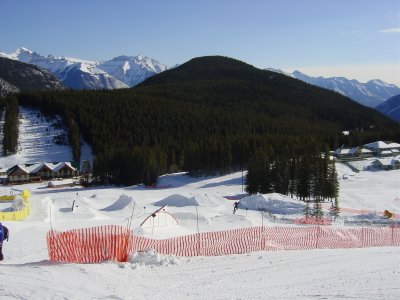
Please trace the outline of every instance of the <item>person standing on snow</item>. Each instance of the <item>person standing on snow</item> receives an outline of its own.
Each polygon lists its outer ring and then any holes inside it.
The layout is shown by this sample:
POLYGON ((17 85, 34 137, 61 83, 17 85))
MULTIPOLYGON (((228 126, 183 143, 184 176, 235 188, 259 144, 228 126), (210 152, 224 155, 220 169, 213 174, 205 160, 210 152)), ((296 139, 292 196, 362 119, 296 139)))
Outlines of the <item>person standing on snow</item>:
POLYGON ((9 233, 8 228, 3 225, 0 222, 0 260, 1 262, 4 258, 2 251, 3 242, 4 240, 8 240, 9 233))
POLYGON ((233 215, 234 214, 235 214, 238 209, 239 205, 239 202, 235 202, 234 205, 233 215))

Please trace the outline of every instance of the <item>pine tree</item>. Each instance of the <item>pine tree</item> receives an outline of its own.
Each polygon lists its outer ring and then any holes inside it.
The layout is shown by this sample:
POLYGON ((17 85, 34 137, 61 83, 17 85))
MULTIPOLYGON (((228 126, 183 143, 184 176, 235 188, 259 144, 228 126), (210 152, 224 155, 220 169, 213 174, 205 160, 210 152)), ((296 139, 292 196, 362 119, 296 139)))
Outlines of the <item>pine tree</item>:
POLYGON ((307 219, 312 215, 312 211, 310 205, 310 201, 307 200, 306 203, 306 205, 304 209, 304 214, 306 219, 307 219))
POLYGON ((332 202, 332 205, 330 209, 330 214, 334 219, 335 221, 339 216, 340 212, 339 201, 337 197, 336 199, 335 197, 334 202, 332 202))
POLYGON ((312 216, 313 216, 318 219, 321 219, 323 217, 324 213, 322 207, 321 201, 318 198, 313 205, 312 216))

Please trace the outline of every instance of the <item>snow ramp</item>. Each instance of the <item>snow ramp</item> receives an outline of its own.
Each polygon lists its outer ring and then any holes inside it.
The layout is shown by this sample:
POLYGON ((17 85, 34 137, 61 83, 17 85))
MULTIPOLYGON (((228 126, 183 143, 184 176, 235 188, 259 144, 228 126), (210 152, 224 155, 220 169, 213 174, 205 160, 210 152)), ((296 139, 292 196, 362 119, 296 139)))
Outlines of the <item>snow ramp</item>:
POLYGON ((133 203, 133 201, 132 197, 125 195, 121 195, 114 203, 100 210, 101 211, 109 212, 120 211, 126 208, 127 207, 132 207, 133 203))

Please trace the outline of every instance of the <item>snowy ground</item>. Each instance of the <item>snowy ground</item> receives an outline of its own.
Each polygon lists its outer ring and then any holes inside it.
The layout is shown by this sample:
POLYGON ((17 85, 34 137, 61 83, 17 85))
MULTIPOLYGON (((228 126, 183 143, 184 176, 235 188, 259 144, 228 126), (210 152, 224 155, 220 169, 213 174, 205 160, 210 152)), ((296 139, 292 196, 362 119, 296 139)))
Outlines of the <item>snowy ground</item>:
MULTIPOLYGON (((191 299, 341 299, 345 298, 360 299, 398 299, 400 295, 400 249, 396 247, 381 248, 267 252, 215 257, 180 258, 147 253, 132 258, 126 263, 105 262, 100 264, 61 264, 48 262, 45 234, 52 227, 59 230, 109 224, 125 225, 136 201, 132 228, 137 234, 158 238, 182 235, 196 232, 196 204, 199 212, 200 231, 210 231, 259 225, 282 226, 267 219, 262 220, 260 212, 252 208, 246 211, 242 206, 236 215, 232 215, 232 200, 227 200, 221 196, 241 195, 241 172, 221 177, 193 179, 181 174, 167 175, 161 179, 160 184, 169 188, 147 189, 142 186, 120 188, 112 187, 93 189, 68 188, 60 189, 50 189, 41 184, 31 184, 12 187, 15 194, 27 187, 32 192, 32 210, 30 218, 21 222, 6 222, 11 234, 10 241, 4 244, 5 259, 0 265, 0 294, 9 299, 191 299), (152 228, 140 228, 139 224, 153 211, 166 204, 168 211, 178 219, 180 225, 152 228), (75 199, 75 205, 73 213, 71 209, 75 199)), ((376 208, 375 201, 376 197, 387 198, 386 203, 391 204, 400 212, 400 202, 392 201, 395 196, 400 196, 398 187, 379 190, 371 189, 368 194, 362 192, 377 178, 366 175, 358 180, 365 183, 360 191, 361 183, 352 187, 344 184, 340 194, 358 194, 365 198, 363 204, 356 198, 353 203, 349 197, 344 202, 352 207, 368 210, 376 208)), ((265 201, 275 203, 275 212, 293 214, 293 208, 303 203, 276 194, 262 196, 265 201)), ((373 173, 381 175, 381 180, 400 178, 400 171, 373 173)))
MULTIPOLYGON (((65 230, 107 224, 126 225, 134 206, 132 228, 136 234, 156 238, 164 238, 197 232, 196 207, 199 215, 199 230, 203 232, 262 225, 271 226, 296 226, 288 223, 274 223, 274 220, 296 218, 302 215, 302 202, 277 194, 260 195, 255 202, 244 199, 237 214, 232 214, 234 200, 226 200, 226 196, 239 198, 243 197, 241 172, 224 176, 203 178, 191 178, 183 174, 166 175, 160 178, 159 188, 146 189, 142 186, 122 187, 104 187, 84 189, 78 187, 51 189, 44 183, 17 185, 0 189, 0 194, 19 194, 24 188, 31 191, 31 214, 28 219, 18 222, 3 222, 10 230, 10 240, 3 245, 5 260, 0 263, 0 299, 333 299, 400 299, 400 247, 354 249, 263 252, 216 257, 200 257, 190 258, 165 256, 150 252, 133 255, 127 263, 106 262, 98 264, 62 264, 49 262, 45 236, 49 229, 65 230), (144 219, 163 205, 167 205, 166 210, 177 218, 179 225, 144 228, 139 226, 144 219), (268 213, 262 215, 258 208, 266 209, 268 213)), ((389 210, 400 213, 400 170, 356 173, 346 166, 337 164, 340 181, 340 203, 342 208, 351 208, 367 212, 389 210)), ((0 210, 7 210, 10 203, 1 203, 0 210)), ((342 219, 332 226, 345 226, 342 219)), ((25 149, 21 148, 21 156, 26 155, 25 149)), ((344 217, 351 217, 351 213, 343 213, 344 217)))

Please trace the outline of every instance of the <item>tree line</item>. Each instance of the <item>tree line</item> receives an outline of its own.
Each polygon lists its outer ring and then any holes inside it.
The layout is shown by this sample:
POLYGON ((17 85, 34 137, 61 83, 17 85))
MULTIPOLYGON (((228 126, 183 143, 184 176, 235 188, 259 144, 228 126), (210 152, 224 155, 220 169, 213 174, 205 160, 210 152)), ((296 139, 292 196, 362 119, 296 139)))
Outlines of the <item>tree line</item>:
POLYGON ((91 145, 95 158, 93 168, 95 177, 104 182, 128 185, 140 183, 155 184, 159 175, 170 172, 185 171, 194 176, 221 174, 245 168, 258 149, 268 149, 268 153, 289 152, 300 162, 304 146, 310 141, 317 145, 327 143, 332 147, 352 143, 362 143, 384 138, 397 140, 400 136, 399 125, 376 112, 333 92, 311 86, 283 75, 260 70, 239 62, 221 58, 210 58, 206 61, 194 61, 152 77, 141 85, 132 89, 89 91, 69 91, 24 93, 16 95, 20 105, 32 106, 49 115, 61 115, 69 131, 69 140, 73 149, 74 159, 78 160, 80 155, 81 137, 91 145), (352 133, 347 137, 341 133, 347 129, 352 133))
POLYGON ((262 193, 262 194, 275 192, 297 198, 307 203, 306 208, 304 212, 306 217, 311 216, 321 218, 323 214, 321 202, 328 200, 332 202, 331 213, 336 218, 340 211, 338 198, 339 184, 336 171, 335 164, 330 158, 329 146, 327 144, 323 154, 315 144, 308 144, 303 149, 303 153, 297 154, 281 152, 277 154, 270 153, 267 149, 258 149, 251 158, 248 165, 248 171, 246 177, 246 192, 253 194, 262 193), (310 208, 310 203, 314 204, 310 208))

